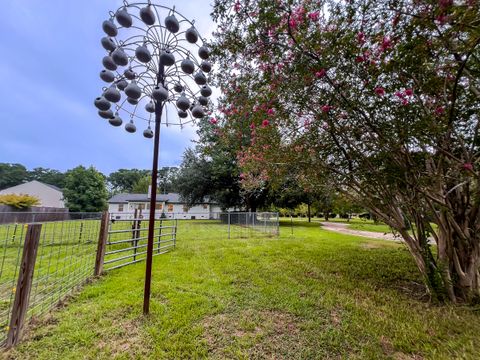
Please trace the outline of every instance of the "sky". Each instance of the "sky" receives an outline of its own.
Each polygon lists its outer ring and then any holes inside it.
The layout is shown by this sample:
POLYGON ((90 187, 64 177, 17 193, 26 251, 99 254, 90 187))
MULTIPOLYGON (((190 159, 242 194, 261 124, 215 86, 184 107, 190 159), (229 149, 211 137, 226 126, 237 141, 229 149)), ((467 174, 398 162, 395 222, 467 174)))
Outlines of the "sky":
MULTIPOLYGON (((143 122, 137 123, 137 133, 129 134, 122 127, 114 128, 105 120, 99 117, 93 103, 105 84, 99 77, 105 52, 99 41, 104 35, 101 25, 108 16, 108 11, 114 11, 124 3, 119 0, 85 0, 81 1, 65 0, 2 0, 2 20, 0 24, 0 134, 0 163, 21 163, 29 169, 43 167, 65 171, 79 165, 92 166, 106 174, 121 168, 151 168, 153 141, 145 139, 142 134, 147 125, 143 122)), ((195 138, 195 127, 188 125, 182 131, 177 127, 161 127, 160 166, 179 166, 184 151, 195 138)), ((209 15, 211 11, 210 0, 185 0, 169 1, 152 0, 159 5, 173 6, 188 19, 195 20, 195 25, 203 37, 210 38, 215 26, 209 15)))

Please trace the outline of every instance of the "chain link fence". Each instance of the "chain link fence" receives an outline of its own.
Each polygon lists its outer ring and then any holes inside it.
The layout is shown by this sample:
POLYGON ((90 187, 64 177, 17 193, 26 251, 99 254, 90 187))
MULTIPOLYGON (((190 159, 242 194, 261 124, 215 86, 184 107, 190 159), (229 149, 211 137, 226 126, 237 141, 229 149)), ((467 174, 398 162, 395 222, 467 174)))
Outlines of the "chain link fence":
MULTIPOLYGON (((179 232, 182 228, 191 224, 201 225, 205 228, 209 228, 217 234, 223 234, 228 238, 248 238, 262 236, 279 236, 279 216, 277 212, 185 212, 179 213, 169 212, 165 213, 160 211, 155 214, 156 221, 161 220, 177 220, 179 225, 179 232)), ((141 220, 145 221, 148 217, 148 212, 139 212, 137 216, 132 212, 121 212, 117 213, 110 213, 111 221, 121 221, 128 220, 132 221, 137 217, 141 220)))

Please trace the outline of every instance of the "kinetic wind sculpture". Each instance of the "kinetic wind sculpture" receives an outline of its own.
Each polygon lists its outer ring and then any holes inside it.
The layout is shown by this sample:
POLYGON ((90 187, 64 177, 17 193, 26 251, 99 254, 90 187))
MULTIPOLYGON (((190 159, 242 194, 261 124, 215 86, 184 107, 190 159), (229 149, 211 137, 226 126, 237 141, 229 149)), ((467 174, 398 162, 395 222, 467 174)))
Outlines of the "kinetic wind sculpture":
POLYGON ((122 117, 130 119, 125 125, 125 130, 130 133, 135 133, 137 128, 135 121, 145 121, 147 128, 142 132, 145 138, 154 138, 152 177, 144 301, 144 314, 149 313, 149 307, 155 214, 160 128, 161 124, 182 126, 185 124, 204 117, 212 90, 208 85, 207 74, 212 70, 212 65, 208 60, 210 52, 192 22, 173 9, 149 2, 125 2, 116 12, 110 12, 110 18, 102 23, 106 36, 101 39, 101 43, 107 54, 102 61, 104 68, 99 75, 109 85, 103 89, 103 94, 94 100, 100 117, 107 119, 111 125, 118 127, 124 123, 122 117), (176 109, 178 117, 175 121, 162 120, 162 115, 169 106, 176 109))

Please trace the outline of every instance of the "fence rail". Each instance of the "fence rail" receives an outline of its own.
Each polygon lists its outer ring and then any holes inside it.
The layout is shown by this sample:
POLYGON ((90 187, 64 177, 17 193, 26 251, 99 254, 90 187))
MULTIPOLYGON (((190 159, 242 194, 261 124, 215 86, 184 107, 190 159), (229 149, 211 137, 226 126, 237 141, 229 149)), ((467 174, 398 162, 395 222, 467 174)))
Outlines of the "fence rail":
MULTIPOLYGON (((117 219, 111 216, 112 220, 109 225, 104 260, 104 271, 116 269, 124 266, 142 261, 146 258, 147 250, 149 221, 141 216, 141 212, 136 212, 132 219, 117 219)), ((176 244, 176 237, 178 222, 174 219, 155 219, 153 240, 154 250, 153 256, 162 254, 174 248, 176 244)))

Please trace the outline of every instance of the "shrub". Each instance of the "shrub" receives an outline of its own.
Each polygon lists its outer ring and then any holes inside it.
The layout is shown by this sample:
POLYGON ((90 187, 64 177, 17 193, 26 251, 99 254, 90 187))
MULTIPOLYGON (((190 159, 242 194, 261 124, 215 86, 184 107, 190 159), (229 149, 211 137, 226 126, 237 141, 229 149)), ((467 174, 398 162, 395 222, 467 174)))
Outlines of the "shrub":
POLYGON ((4 195, 0 195, 0 204, 14 207, 19 209, 23 209, 40 204, 40 200, 36 197, 24 194, 8 194, 4 195))

